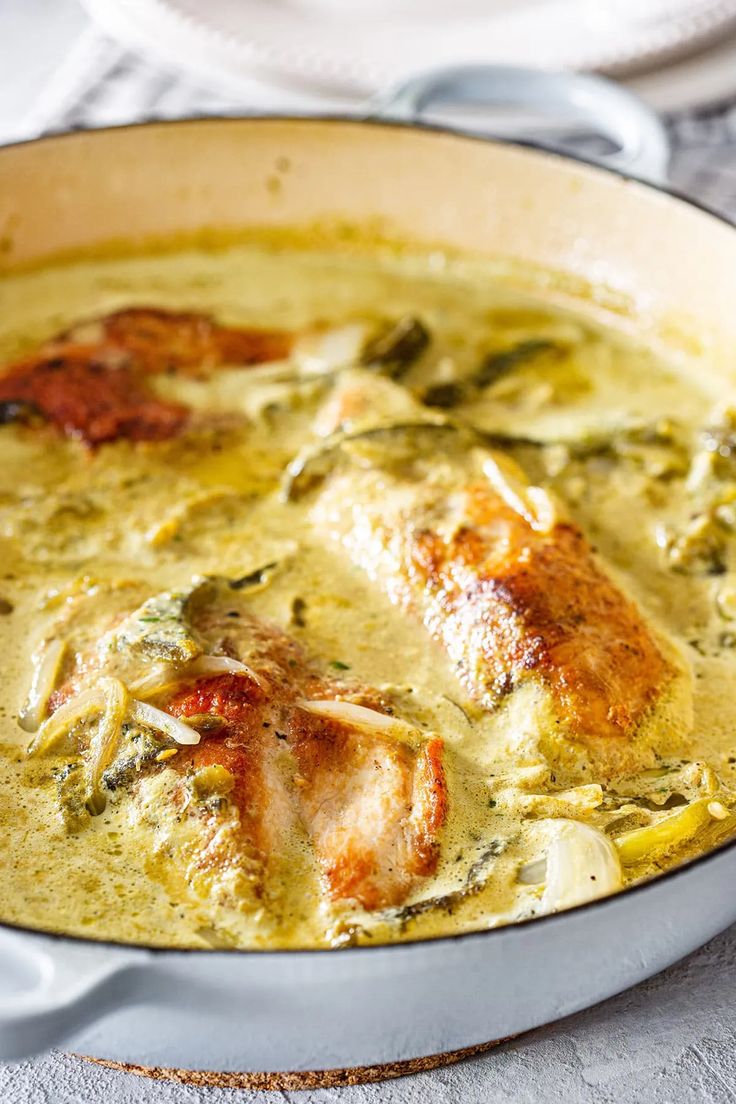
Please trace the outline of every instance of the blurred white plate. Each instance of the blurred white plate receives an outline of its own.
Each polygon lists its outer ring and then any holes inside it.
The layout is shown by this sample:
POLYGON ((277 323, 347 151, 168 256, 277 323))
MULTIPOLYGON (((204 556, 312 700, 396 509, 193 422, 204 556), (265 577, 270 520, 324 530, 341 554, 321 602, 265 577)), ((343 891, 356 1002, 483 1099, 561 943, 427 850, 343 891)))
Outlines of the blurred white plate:
MULTIPOLYGON (((656 66, 712 42, 736 27, 736 0, 451 0, 278 0, 81 0, 94 18, 115 38, 171 66, 232 92, 244 91, 255 75, 319 93, 363 98, 384 90, 410 75, 447 64, 494 62, 554 68, 590 69, 619 75, 656 66)), ((670 81, 652 85, 659 106, 670 107, 666 100, 670 81)))
POLYGON ((673 113, 687 109, 696 109, 726 101, 736 95, 736 33, 728 34, 719 42, 702 51, 675 60, 654 70, 636 75, 626 81, 627 85, 659 112, 673 113))

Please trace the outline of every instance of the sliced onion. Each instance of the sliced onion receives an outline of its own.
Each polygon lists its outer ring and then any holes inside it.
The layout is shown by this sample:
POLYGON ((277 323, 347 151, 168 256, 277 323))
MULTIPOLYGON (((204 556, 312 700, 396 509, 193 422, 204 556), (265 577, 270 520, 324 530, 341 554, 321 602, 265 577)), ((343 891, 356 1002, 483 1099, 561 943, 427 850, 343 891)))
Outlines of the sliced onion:
POLYGON ((554 500, 544 489, 530 485, 518 464, 505 455, 495 453, 487 455, 483 462, 483 472, 495 491, 513 511, 523 517, 534 530, 544 533, 551 531, 557 521, 557 513, 554 500))
POLYGON ((370 708, 346 701, 338 700, 315 700, 300 702, 301 707, 309 712, 332 719, 344 722, 349 725, 374 729, 389 730, 399 728, 407 729, 411 727, 404 722, 370 708))
POLYGON ((173 667, 166 665, 154 665, 141 677, 128 683, 128 688, 133 697, 144 698, 156 695, 180 680, 181 676, 173 667))
POLYGON ((179 719, 145 702, 137 700, 132 700, 128 710, 128 716, 136 723, 162 733, 181 745, 197 745, 200 741, 200 734, 179 719))
POLYGON ((240 661, 227 656, 211 656, 203 655, 183 666, 157 665, 140 678, 129 683, 128 688, 131 694, 140 699, 153 697, 176 684, 193 677, 212 676, 224 674, 232 674, 248 676, 259 686, 263 686, 262 680, 252 668, 240 661))
POLYGON ((364 323, 357 322, 334 328, 309 331, 299 338, 292 351, 292 358, 305 373, 319 374, 359 363, 368 330, 364 323))
POLYGON ((246 675, 255 681, 257 685, 263 686, 262 680, 253 669, 241 661, 227 656, 219 656, 203 655, 192 662, 183 669, 181 677, 199 676, 225 674, 233 674, 246 675))
POLYGON ((100 782, 104 771, 112 760, 118 747, 121 730, 128 700, 128 694, 126 688, 120 680, 109 677, 103 677, 98 680, 97 687, 104 700, 104 712, 90 739, 88 760, 89 786, 92 798, 98 798, 100 782))
POLYGON ((541 858, 520 866, 518 874, 518 881, 523 884, 532 885, 540 884, 544 882, 546 877, 546 858, 541 858))
POLYGON ((27 700, 19 713, 18 720, 21 728, 28 732, 35 732, 41 724, 47 712, 49 698, 55 688, 59 673, 66 651, 67 646, 65 641, 56 639, 47 643, 34 655, 34 672, 27 700))
POLYGON ((613 893, 622 887, 621 865, 616 850, 609 839, 601 832, 578 821, 561 819, 548 822, 553 832, 546 854, 546 885, 541 904, 545 912, 556 912, 613 893))
POLYGON ((105 707, 105 699, 101 688, 96 686, 77 695, 61 706, 44 722, 28 748, 28 755, 34 755, 47 751, 61 738, 65 737, 76 724, 102 712, 105 707))

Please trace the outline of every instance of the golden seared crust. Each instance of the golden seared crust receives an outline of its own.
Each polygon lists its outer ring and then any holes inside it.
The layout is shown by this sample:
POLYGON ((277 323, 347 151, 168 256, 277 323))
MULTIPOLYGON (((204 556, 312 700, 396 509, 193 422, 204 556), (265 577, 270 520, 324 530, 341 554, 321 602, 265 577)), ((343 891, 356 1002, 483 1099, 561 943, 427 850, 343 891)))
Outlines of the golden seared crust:
POLYGON ((549 685, 570 731, 584 737, 630 737, 674 672, 638 610, 600 569, 583 535, 574 525, 561 521, 548 533, 539 533, 482 483, 467 490, 467 522, 448 539, 429 528, 408 524, 404 530, 405 582, 429 628, 457 658, 459 675, 472 695, 491 707, 529 675, 538 674, 549 685))
POLYGON ((66 435, 93 447, 122 438, 138 441, 161 441, 179 434, 189 422, 189 412, 182 404, 164 400, 151 389, 146 376, 168 373, 204 377, 220 366, 252 365, 288 356, 293 337, 285 332, 220 326, 209 315, 133 307, 86 323, 49 341, 37 352, 23 361, 7 366, 0 375, 0 421, 42 419, 66 435))
POLYGON ((152 307, 133 307, 114 312, 79 326, 58 338, 54 344, 78 341, 90 342, 109 353, 115 351, 124 353, 134 362, 138 370, 147 373, 171 372, 206 375, 208 371, 221 365, 251 365, 284 358, 289 354, 294 337, 289 332, 219 325, 210 315, 198 312, 171 311, 152 307))
POLYGON ((557 736, 571 736, 587 747, 603 777, 637 763, 625 750, 677 671, 634 603, 628 599, 601 568, 583 535, 572 523, 558 521, 549 532, 538 532, 483 481, 439 487, 381 472, 352 471, 329 479, 312 513, 315 522, 348 549, 352 559, 378 581, 394 602, 421 619, 432 637, 445 647, 468 694, 491 711, 524 682, 535 679, 552 694, 557 736))
POLYGON ((9 367, 0 378, 0 406, 9 413, 6 419, 27 421, 41 418, 66 435, 93 447, 122 437, 136 441, 156 441, 168 439, 180 432, 187 420, 187 410, 180 404, 160 399, 126 367, 122 367, 101 356, 98 350, 86 347, 70 346, 48 353, 42 353, 9 367))

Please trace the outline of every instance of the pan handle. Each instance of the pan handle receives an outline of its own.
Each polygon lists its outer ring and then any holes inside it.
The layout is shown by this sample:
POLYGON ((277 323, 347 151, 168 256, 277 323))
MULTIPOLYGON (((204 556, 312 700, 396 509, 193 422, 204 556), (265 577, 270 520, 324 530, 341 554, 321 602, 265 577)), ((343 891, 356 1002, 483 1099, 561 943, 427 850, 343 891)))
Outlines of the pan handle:
POLYGON ((438 103, 479 106, 499 105, 527 108, 540 114, 551 113, 587 127, 592 131, 609 139, 616 147, 615 152, 594 158, 603 164, 654 183, 666 182, 670 152, 667 134, 658 116, 637 97, 620 85, 597 76, 500 65, 467 65, 436 70, 411 79, 374 103, 372 116, 415 123, 429 106, 438 103))
POLYGON ((6 929, 0 932, 0 1061, 16 1061, 42 1052, 65 1041, 113 1009, 131 1001, 140 985, 141 958, 145 953, 23 934, 6 929))

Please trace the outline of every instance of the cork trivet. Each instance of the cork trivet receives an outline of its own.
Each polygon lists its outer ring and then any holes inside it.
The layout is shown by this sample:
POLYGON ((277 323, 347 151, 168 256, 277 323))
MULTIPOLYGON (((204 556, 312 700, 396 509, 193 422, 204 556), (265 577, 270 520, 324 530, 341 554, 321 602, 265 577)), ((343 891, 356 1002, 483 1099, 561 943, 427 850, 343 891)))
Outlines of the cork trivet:
POLYGON ((430 1070, 455 1063, 484 1052, 507 1041, 510 1037, 505 1038, 435 1055, 379 1065, 320 1070, 284 1072, 222 1072, 136 1065, 78 1054, 72 1056, 112 1069, 153 1079, 169 1080, 191 1086, 245 1089, 258 1091, 279 1090, 288 1091, 349 1086, 397 1078, 430 1070))

